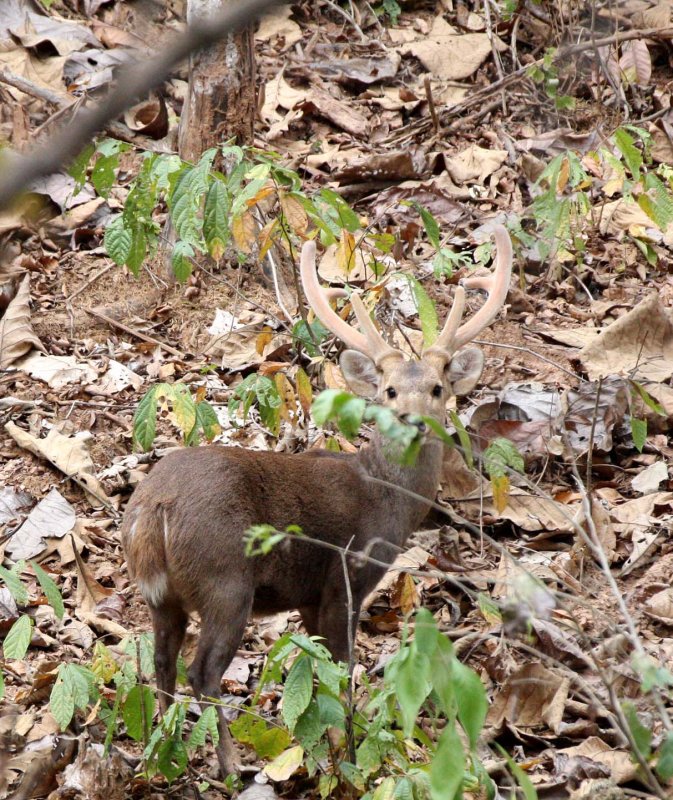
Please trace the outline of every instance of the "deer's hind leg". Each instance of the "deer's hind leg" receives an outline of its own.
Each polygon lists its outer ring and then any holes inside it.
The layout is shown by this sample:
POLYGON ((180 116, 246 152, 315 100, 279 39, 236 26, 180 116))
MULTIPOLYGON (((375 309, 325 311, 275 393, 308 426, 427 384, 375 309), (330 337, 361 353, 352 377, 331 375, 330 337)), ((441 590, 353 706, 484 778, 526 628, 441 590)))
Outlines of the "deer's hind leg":
MULTIPOLYGON (((195 658, 189 669, 189 677, 195 696, 199 700, 210 698, 219 699, 222 675, 231 662, 242 639, 252 603, 252 593, 245 588, 228 585, 225 602, 217 603, 218 598, 216 593, 211 597, 211 607, 201 615, 201 631, 195 658)), ((235 748, 229 731, 223 709, 217 705, 220 740, 217 747, 217 755, 223 778, 230 773, 239 771, 235 748)))
POLYGON ((177 658, 183 642, 188 619, 188 615, 179 603, 169 602, 164 602, 158 606, 149 606, 151 614, 155 640, 155 649, 154 658, 160 710, 163 715, 172 702, 175 690, 177 670, 177 658))

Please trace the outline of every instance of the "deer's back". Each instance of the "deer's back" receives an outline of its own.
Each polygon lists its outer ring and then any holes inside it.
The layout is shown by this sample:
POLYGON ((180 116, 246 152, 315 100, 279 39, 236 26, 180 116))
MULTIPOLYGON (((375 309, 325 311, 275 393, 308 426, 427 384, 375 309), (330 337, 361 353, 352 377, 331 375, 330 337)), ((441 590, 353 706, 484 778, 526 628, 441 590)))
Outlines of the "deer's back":
POLYGON ((199 610, 226 587, 235 592, 243 586, 255 588, 255 609, 267 612, 314 603, 325 582, 326 575, 339 556, 333 551, 302 541, 300 537, 289 537, 266 556, 247 558, 244 553, 244 532, 254 524, 268 524, 282 531, 290 524, 299 525, 306 537, 361 550, 376 516, 372 486, 363 481, 356 457, 307 454, 289 455, 213 446, 176 451, 163 458, 135 491, 129 503, 122 528, 122 539, 130 568, 148 602, 163 600, 172 595, 184 605, 199 610))

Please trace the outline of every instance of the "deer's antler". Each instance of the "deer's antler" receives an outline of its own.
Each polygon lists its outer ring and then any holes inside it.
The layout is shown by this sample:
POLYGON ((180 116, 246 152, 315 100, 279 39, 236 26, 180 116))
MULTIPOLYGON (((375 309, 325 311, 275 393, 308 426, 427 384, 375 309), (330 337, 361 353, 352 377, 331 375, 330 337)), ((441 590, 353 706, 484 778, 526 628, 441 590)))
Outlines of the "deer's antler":
POLYGON ((316 264, 316 246, 314 241, 307 241, 303 246, 301 255, 300 266, 301 281, 309 304, 322 323, 348 346, 368 356, 379 366, 385 358, 403 358, 403 354, 384 340, 369 315, 359 295, 351 294, 350 300, 362 333, 358 332, 342 319, 332 308, 329 303, 329 296, 334 296, 333 291, 328 295, 322 288, 317 277, 316 264))
POLYGON ((474 338, 493 321, 504 304, 507 296, 511 276, 513 257, 511 240, 505 228, 500 225, 494 225, 493 230, 497 250, 494 269, 491 275, 466 278, 457 289, 454 304, 443 328, 437 339, 425 353, 447 357, 474 338), (463 287, 482 289, 488 292, 487 300, 475 315, 459 327, 464 308, 465 292, 463 287))

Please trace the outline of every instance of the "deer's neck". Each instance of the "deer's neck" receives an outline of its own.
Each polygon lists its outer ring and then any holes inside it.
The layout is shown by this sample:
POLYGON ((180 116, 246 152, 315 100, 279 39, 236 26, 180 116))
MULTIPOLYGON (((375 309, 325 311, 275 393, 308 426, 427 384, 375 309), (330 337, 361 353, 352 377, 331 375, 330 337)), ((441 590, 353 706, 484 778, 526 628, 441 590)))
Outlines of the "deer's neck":
POLYGON ((430 510, 429 504, 419 498, 434 499, 440 479, 443 455, 443 445, 440 440, 433 437, 423 444, 413 466, 403 466, 387 455, 385 440, 376 433, 370 443, 359 451, 358 457, 362 467, 368 475, 390 486, 372 482, 372 490, 379 495, 389 510, 387 518, 394 521, 393 526, 399 529, 393 537, 401 543, 417 527, 430 510), (415 499, 406 492, 418 495, 419 499, 415 499), (394 487, 399 487, 405 491, 399 491, 394 487))

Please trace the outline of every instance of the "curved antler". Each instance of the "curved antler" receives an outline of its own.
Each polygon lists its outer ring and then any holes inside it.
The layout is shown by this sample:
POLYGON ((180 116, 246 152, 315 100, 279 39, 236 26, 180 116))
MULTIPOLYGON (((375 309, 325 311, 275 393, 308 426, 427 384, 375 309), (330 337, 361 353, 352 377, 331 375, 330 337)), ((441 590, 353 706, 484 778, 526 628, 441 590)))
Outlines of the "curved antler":
POLYGON ((402 353, 385 342, 368 313, 359 295, 353 293, 350 297, 352 306, 362 332, 358 332, 342 319, 330 306, 328 297, 336 293, 332 290, 324 291, 318 279, 316 267, 316 246, 314 241, 306 241, 302 248, 300 263, 300 272, 302 285, 309 304, 322 323, 348 346, 370 357, 378 367, 387 357, 403 358, 402 353))
POLYGON ((462 283, 467 288, 482 289, 488 291, 488 297, 484 304, 474 316, 458 329, 454 346, 458 348, 472 340, 493 321, 505 303, 510 283, 513 261, 513 252, 511 239, 506 229, 501 225, 493 225, 493 231, 496 247, 496 255, 494 271, 488 276, 467 278, 462 283))
POLYGON ((505 302, 510 282, 513 260, 512 243, 507 230, 501 225, 494 225, 493 230, 496 246, 495 268, 490 275, 466 278, 457 289, 454 304, 442 331, 427 353, 449 356, 458 349, 473 339, 494 320, 505 302), (481 289, 488 291, 488 298, 478 312, 469 320, 458 328, 464 307, 465 291, 463 287, 481 289))

